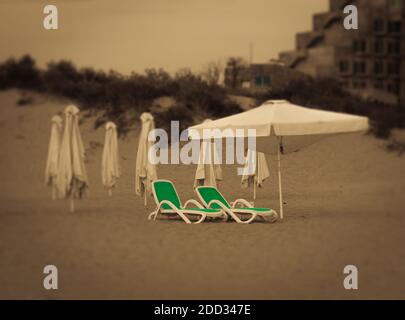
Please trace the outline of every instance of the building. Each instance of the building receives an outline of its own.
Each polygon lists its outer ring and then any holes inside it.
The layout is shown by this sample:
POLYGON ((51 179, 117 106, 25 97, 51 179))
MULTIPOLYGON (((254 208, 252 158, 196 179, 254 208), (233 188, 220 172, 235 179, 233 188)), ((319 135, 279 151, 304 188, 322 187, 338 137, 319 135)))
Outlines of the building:
POLYGON ((292 70, 283 65, 273 62, 270 63, 254 64, 244 65, 228 64, 225 70, 225 76, 224 83, 227 88, 242 89, 252 92, 266 91, 279 88, 286 84, 293 79, 308 77, 302 73, 292 70))
POLYGON ((280 53, 279 58, 284 64, 290 68, 315 77, 331 77, 339 79, 345 87, 354 93, 369 98, 389 103, 398 103, 405 104, 405 0, 329 0, 330 11, 313 15, 313 31, 296 34, 296 47, 294 51, 280 53), (358 13, 358 30, 345 30, 343 22, 346 16, 343 12, 344 7, 350 4, 355 5, 358 13))

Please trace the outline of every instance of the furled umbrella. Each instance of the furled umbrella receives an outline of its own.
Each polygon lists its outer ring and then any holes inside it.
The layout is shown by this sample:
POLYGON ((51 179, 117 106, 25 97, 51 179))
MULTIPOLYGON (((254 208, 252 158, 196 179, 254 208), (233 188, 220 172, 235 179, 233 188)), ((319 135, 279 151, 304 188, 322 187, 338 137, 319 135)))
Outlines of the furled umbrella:
POLYGON ((57 195, 56 192, 56 179, 58 171, 58 164, 60 148, 62 125, 62 119, 59 115, 54 115, 51 120, 51 132, 48 150, 48 154, 47 159, 45 173, 45 183, 52 188, 52 199, 55 200, 57 195))
POLYGON ((107 188, 110 196, 112 195, 112 189, 117 186, 117 182, 120 176, 120 169, 118 147, 118 142, 116 125, 110 121, 105 124, 106 133, 103 152, 102 155, 101 173, 103 185, 107 188))
POLYGON ((75 105, 69 105, 65 110, 65 122, 60 151, 58 167, 58 172, 56 180, 57 191, 60 198, 70 198, 70 211, 74 213, 74 198, 81 198, 88 187, 88 180, 84 162, 85 152, 79 129, 78 119, 80 110, 75 105))
MULTIPOLYGON (((222 180, 222 170, 220 164, 218 153, 216 152, 215 143, 210 140, 202 140, 201 145, 194 183, 194 187, 201 186, 212 186, 217 187, 217 183, 222 180)), ((207 119, 202 123, 208 123, 213 120, 207 119)))
POLYGON ((268 178, 270 174, 266 159, 265 154, 261 152, 256 152, 252 150, 248 150, 246 159, 246 163, 243 171, 242 180, 241 178, 242 187, 247 188, 253 184, 253 199, 256 200, 256 189, 263 187, 264 180, 268 178))
POLYGON ((157 179, 157 174, 156 165, 150 161, 148 154, 153 142, 148 140, 149 133, 155 129, 154 119, 151 113, 142 113, 140 117, 141 122, 142 126, 139 138, 137 155, 136 159, 135 182, 135 188, 136 194, 144 197, 144 201, 145 207, 147 204, 147 194, 151 194, 152 190, 151 186, 153 181, 157 179))

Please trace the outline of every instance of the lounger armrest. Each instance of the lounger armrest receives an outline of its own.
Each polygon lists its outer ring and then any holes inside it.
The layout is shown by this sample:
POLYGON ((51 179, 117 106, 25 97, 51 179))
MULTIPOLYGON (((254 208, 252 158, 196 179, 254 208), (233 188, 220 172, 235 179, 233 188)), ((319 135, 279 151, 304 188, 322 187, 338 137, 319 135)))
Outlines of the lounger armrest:
POLYGON ((226 209, 225 205, 220 201, 215 199, 213 200, 212 200, 208 203, 207 208, 212 208, 212 204, 218 204, 222 209, 226 209))
MULTIPOLYGON (((184 221, 188 224, 192 223, 191 222, 184 214, 181 210, 176 207, 173 203, 167 200, 162 200, 159 204, 156 210, 156 212, 159 212, 161 210, 162 206, 166 204, 167 205, 181 217, 182 217, 184 221)), ((154 216, 154 220, 156 220, 157 214, 154 216)))
POLYGON ((243 199, 239 199, 235 200, 232 204, 231 202, 232 208, 237 208, 235 207, 239 204, 241 204, 248 208, 252 208, 253 207, 247 200, 243 199))
POLYGON ((172 209, 170 210, 178 211, 178 208, 171 202, 167 200, 163 200, 158 204, 157 211, 159 211, 162 207, 163 205, 167 205, 172 209))
POLYGON ((184 208, 187 208, 187 206, 192 204, 193 205, 199 208, 204 209, 204 207, 197 201, 193 199, 190 199, 186 201, 184 205, 184 208))

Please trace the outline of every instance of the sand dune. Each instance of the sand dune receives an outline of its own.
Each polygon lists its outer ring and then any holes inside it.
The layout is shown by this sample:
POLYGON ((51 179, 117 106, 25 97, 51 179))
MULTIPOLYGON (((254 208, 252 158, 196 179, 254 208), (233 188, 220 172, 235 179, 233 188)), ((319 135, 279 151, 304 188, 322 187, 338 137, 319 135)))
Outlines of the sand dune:
MULTIPOLYGON (((208 223, 190 226, 178 221, 149 222, 146 217, 153 207, 144 208, 142 200, 134 195, 134 174, 136 150, 136 129, 120 142, 123 177, 111 199, 101 185, 100 166, 104 129, 93 130, 93 118, 87 119, 81 127, 88 155, 87 165, 90 183, 89 196, 77 203, 77 212, 70 215, 67 201, 52 201, 43 181, 51 116, 64 108, 67 102, 35 95, 34 105, 17 107, 18 91, 0 92, 0 164, 0 298, 70 299, 99 298, 173 299, 180 298, 203 299, 341 298, 345 299, 378 298, 405 298, 405 214, 405 158, 384 151, 384 142, 367 135, 348 135, 330 138, 299 152, 283 157, 283 178, 286 204, 284 221, 273 224, 240 225, 233 223, 208 223), (59 272, 59 291, 47 291, 42 288, 42 268, 48 264, 57 265, 59 272), (359 291, 346 291, 343 287, 343 267, 354 263, 359 269, 359 291)), ((158 177, 173 179, 183 200, 194 197, 192 188, 195 166, 159 166, 158 177)), ((268 156, 272 177, 258 193, 257 205, 278 208, 275 159, 268 156)), ((230 198, 252 198, 252 190, 241 189, 235 166, 226 166, 224 172, 223 193, 230 198)))

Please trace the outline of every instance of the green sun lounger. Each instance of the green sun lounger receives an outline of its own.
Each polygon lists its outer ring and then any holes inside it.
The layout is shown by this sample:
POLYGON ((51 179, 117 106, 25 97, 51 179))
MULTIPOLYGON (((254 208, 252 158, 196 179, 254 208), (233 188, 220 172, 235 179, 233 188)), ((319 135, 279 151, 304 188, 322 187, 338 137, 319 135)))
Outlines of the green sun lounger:
POLYGON ((188 224, 193 223, 198 224, 205 220, 207 217, 212 218, 220 218, 226 220, 228 216, 219 208, 204 208, 198 201, 191 199, 189 200, 182 206, 180 199, 172 182, 167 180, 155 180, 152 184, 153 195, 157 206, 156 210, 151 213, 148 218, 150 220, 156 220, 157 216, 160 214, 171 216, 177 215, 183 219, 188 224), (191 221, 188 216, 197 216, 199 219, 195 222, 191 221), (189 205, 193 205, 193 207, 187 208, 189 205))
POLYGON ((232 203, 228 203, 221 193, 215 187, 209 186, 201 186, 196 188, 196 192, 199 198, 206 208, 215 209, 221 209, 238 223, 243 223, 248 224, 254 220, 258 217, 265 221, 273 222, 277 220, 278 216, 277 212, 269 208, 261 208, 253 207, 247 200, 243 199, 239 199, 232 203), (238 215, 250 215, 249 219, 243 221, 238 215), (244 207, 236 207, 241 205, 244 207))

